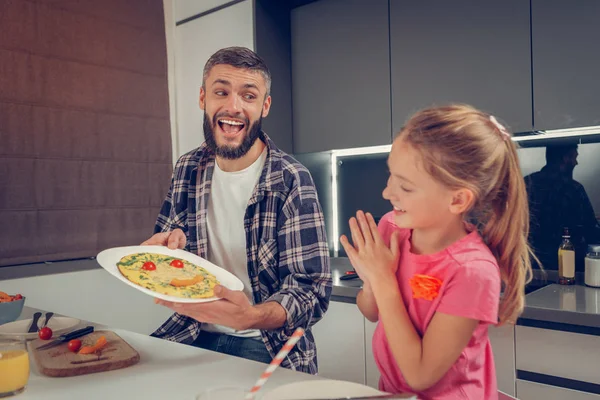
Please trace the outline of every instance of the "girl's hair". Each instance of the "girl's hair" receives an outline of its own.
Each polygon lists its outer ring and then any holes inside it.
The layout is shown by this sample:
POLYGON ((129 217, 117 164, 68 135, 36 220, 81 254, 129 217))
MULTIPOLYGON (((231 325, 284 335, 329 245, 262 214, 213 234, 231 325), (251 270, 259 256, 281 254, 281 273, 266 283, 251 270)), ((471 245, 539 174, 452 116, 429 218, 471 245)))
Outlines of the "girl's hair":
POLYGON ((443 107, 425 109, 412 116, 397 137, 414 148, 422 155, 424 169, 435 179, 450 189, 467 188, 473 192, 474 200, 466 218, 475 224, 486 243, 498 261, 504 286, 504 292, 499 311, 499 323, 510 322, 514 323, 524 308, 524 285, 531 280, 532 273, 530 256, 534 257, 527 241, 529 230, 529 211, 525 184, 521 172, 516 147, 507 130, 492 116, 467 105, 451 105, 443 107))

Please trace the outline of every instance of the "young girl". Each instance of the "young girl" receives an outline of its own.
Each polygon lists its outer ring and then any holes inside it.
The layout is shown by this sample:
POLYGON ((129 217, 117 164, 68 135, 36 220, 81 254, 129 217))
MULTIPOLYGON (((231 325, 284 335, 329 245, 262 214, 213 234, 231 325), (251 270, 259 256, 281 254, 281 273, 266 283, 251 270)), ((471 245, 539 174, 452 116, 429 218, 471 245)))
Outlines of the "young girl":
POLYGON ((357 299, 358 308, 371 321, 380 321, 373 336, 373 353, 381 374, 380 389, 387 392, 413 392, 426 399, 498 399, 493 355, 488 336, 488 325, 515 321, 524 305, 524 284, 531 277, 530 252, 527 242, 529 213, 526 193, 515 146, 508 131, 493 117, 464 104, 423 110, 412 117, 394 141, 388 160, 390 176, 382 196, 392 204, 394 210, 384 216, 377 227, 371 215, 359 211, 350 221, 352 244, 342 235, 341 242, 351 262, 365 283, 357 299), (504 285, 503 297, 500 301, 501 281, 504 285))

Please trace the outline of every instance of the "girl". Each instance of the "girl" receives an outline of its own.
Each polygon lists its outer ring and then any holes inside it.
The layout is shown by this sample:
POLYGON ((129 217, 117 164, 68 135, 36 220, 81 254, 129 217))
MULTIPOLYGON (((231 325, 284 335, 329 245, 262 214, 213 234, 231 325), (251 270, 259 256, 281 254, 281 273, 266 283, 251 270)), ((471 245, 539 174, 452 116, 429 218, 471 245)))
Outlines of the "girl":
POLYGON ((423 110, 412 117, 394 141, 388 160, 390 176, 382 197, 391 202, 394 210, 384 216, 377 227, 371 215, 359 211, 350 221, 352 244, 342 235, 341 242, 348 256, 364 283, 357 299, 358 308, 371 321, 380 321, 373 336, 373 353, 381 374, 380 389, 387 392, 413 392, 426 399, 498 399, 493 355, 488 336, 488 325, 515 321, 524 306, 524 284, 531 277, 530 250, 527 241, 529 222, 527 197, 515 146, 506 129, 492 117, 465 104, 423 110), (504 285, 503 299, 500 303, 501 281, 504 285))

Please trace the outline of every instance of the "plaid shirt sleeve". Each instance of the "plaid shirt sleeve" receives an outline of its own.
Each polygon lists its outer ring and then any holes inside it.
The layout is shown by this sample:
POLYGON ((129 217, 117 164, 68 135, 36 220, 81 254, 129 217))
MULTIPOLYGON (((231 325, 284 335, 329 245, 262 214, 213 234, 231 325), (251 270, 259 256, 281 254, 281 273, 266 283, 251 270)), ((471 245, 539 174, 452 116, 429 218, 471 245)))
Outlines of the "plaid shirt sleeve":
POLYGON ((332 288, 329 252, 323 214, 312 185, 309 196, 301 196, 295 191, 291 192, 282 210, 280 227, 278 231, 279 267, 280 278, 282 282, 279 291, 271 296, 267 301, 277 301, 287 312, 287 320, 283 328, 277 334, 278 339, 283 342, 289 338, 297 327, 308 329, 322 318, 328 307, 332 288))

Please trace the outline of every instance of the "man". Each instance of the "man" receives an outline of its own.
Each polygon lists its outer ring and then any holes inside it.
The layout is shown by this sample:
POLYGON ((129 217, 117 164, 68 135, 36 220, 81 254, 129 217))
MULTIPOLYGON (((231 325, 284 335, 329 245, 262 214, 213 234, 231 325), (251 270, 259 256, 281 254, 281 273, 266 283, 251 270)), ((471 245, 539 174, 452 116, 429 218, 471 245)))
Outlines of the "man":
POLYGON ((190 304, 156 301, 177 312, 155 332, 153 336, 267 363, 271 361, 297 327, 307 329, 304 336, 282 363, 286 368, 317 374, 316 349, 310 327, 322 318, 328 307, 332 284, 324 219, 312 178, 306 168, 278 148, 261 129, 262 118, 268 115, 271 104, 270 90, 271 78, 269 70, 261 58, 247 48, 231 47, 216 51, 205 64, 199 102, 204 115, 205 142, 201 147, 182 156, 175 166, 171 187, 158 217, 154 236, 142 244, 167 245, 171 248, 183 248, 209 260, 233 273, 244 282, 244 290, 236 292, 217 285, 214 293, 223 300, 208 303, 190 304))
POLYGON ((600 238, 600 230, 591 203, 583 186, 573 179, 573 171, 577 163, 578 149, 577 144, 547 146, 546 151, 546 165, 539 171, 525 177, 531 214, 530 221, 530 242, 535 253, 544 268, 554 270, 558 269, 558 258, 557 253, 564 227, 568 227, 572 236, 572 241, 576 248, 577 266, 582 267, 586 249, 586 243, 593 243, 600 238))

